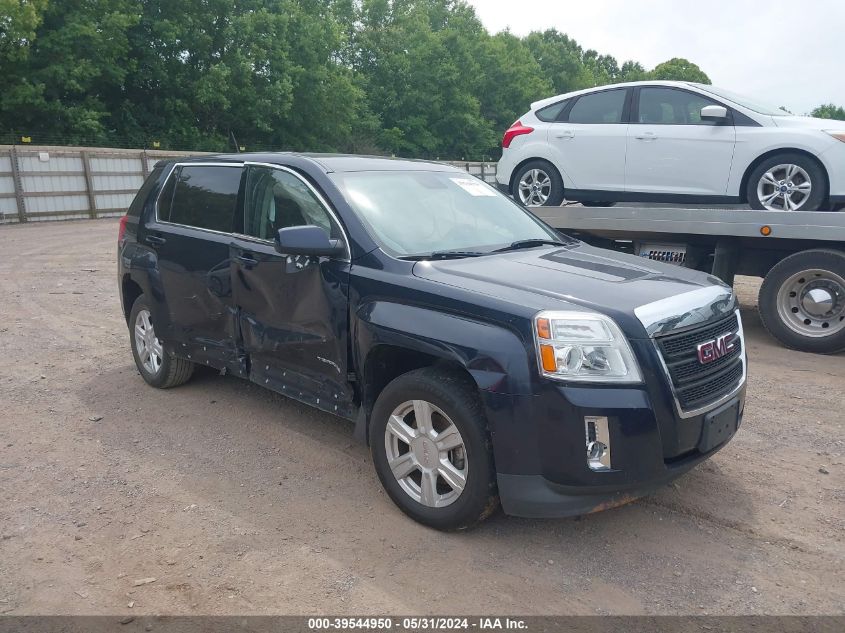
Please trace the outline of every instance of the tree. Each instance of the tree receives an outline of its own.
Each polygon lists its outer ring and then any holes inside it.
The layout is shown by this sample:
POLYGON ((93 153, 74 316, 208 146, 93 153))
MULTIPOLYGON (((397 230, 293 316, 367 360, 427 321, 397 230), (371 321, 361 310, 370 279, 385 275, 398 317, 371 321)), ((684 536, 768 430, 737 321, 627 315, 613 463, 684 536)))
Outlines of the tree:
POLYGON ((819 118, 828 119, 845 120, 845 108, 831 104, 824 104, 816 108, 811 112, 811 116, 819 118))
POLYGON ((683 58, 674 58, 657 65, 648 75, 648 79, 659 80, 664 80, 685 81, 706 84, 710 84, 711 82, 708 76, 695 64, 683 58))

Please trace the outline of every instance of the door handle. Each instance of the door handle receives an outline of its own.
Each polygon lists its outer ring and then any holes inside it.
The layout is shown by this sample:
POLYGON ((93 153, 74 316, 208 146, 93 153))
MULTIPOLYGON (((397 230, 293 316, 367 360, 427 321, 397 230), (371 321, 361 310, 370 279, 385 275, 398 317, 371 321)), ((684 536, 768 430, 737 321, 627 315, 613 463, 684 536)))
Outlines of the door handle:
POLYGON ((152 245, 162 245, 166 243, 166 239, 162 237, 154 235, 148 235, 144 238, 146 242, 152 245))
POLYGON ((556 138, 561 139, 570 139, 574 138, 574 132, 571 130, 563 130, 565 131, 558 132, 555 136, 556 138))
POLYGON ((248 254, 244 254, 236 257, 235 259, 242 263, 247 269, 251 268, 255 266, 259 263, 258 260, 252 257, 248 254))
POLYGON ((636 139, 649 141, 650 140, 656 140, 658 137, 652 132, 647 132, 635 135, 636 139))

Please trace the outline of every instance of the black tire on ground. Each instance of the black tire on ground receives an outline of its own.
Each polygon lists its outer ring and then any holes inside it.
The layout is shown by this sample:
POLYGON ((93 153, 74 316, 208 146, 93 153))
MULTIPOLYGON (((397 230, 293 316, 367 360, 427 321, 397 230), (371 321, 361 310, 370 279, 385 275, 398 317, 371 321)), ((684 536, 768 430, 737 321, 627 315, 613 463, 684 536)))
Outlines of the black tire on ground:
POLYGON ((384 388, 373 409, 370 426, 369 439, 375 470, 388 495, 401 510, 416 521, 439 530, 460 530, 470 528, 492 514, 498 506, 498 499, 491 441, 486 419, 473 382, 468 376, 450 368, 429 367, 409 372, 396 378, 384 388), (449 505, 437 508, 424 505, 412 498, 402 488, 389 467, 385 443, 385 434, 388 421, 395 409, 409 400, 426 400, 442 410, 458 429, 464 442, 467 467, 466 484, 459 497, 449 505))
POLYGON ((611 207, 616 205, 616 202, 602 201, 584 201, 580 203, 585 207, 611 207))
MULTIPOLYGON (((806 352, 828 354, 845 351, 845 326, 827 336, 814 337, 803 335, 789 326, 779 314, 778 305, 780 290, 789 279, 802 272, 811 270, 828 271, 845 281, 845 252, 831 249, 814 249, 793 254, 777 263, 766 275, 760 289, 758 299, 758 310, 764 327, 779 341, 787 347, 806 352)), ((845 323, 845 311, 841 311, 830 319, 831 328, 837 323, 845 323)), ((843 301, 843 297, 839 296, 838 301, 843 301)))
POLYGON ((540 159, 530 161, 521 167, 514 177, 512 190, 514 200, 521 204, 524 204, 520 198, 518 188, 520 182, 525 174, 530 171, 536 169, 540 170, 546 174, 551 182, 551 187, 548 197, 542 206, 560 206, 564 198, 564 186, 562 178, 557 169, 550 162, 540 159))
POLYGON ((812 188, 808 199, 801 205, 800 210, 812 211, 820 209, 825 200, 827 192, 827 178, 824 170, 818 162, 808 156, 801 154, 785 152, 771 156, 763 161, 752 171, 747 180, 746 189, 747 203, 754 209, 762 210, 767 209, 759 199, 757 188, 759 182, 763 175, 773 167, 783 164, 792 164, 797 165, 806 171, 810 178, 812 188))
POLYGON ((167 346, 163 345, 164 351, 160 368, 156 373, 152 373, 146 369, 141 361, 135 342, 135 325, 138 314, 142 309, 150 310, 146 297, 142 294, 135 301, 130 312, 129 325, 130 345, 137 369, 145 381, 151 386, 163 389, 175 387, 183 384, 190 379, 194 371, 195 365, 190 361, 174 356, 167 346))

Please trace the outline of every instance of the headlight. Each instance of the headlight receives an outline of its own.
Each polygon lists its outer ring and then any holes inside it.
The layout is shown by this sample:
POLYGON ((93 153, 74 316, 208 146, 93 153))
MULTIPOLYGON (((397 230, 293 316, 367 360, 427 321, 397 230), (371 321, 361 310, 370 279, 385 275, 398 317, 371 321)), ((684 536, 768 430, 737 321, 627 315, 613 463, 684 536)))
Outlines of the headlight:
POLYGON ((836 139, 840 141, 845 142, 845 131, 841 130, 825 130, 825 132, 836 139))
POLYGON ((595 313, 544 311, 536 315, 534 322, 538 356, 541 373, 547 377, 561 380, 587 382, 636 383, 641 381, 640 371, 627 340, 617 325, 611 318, 595 313))

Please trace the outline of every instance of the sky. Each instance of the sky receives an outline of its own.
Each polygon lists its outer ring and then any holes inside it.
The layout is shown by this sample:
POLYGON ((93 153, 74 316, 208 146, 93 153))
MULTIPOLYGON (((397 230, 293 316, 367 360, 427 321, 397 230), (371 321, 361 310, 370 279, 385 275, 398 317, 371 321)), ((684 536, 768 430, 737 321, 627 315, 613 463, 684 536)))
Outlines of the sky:
POLYGON ((672 57, 684 57, 697 64, 710 78, 713 84, 776 106, 783 106, 797 114, 805 114, 822 103, 832 103, 845 107, 845 0, 651 0, 587 0, 467 0, 490 33, 508 29, 520 37, 532 31, 555 28, 575 39, 584 48, 615 56, 620 65, 630 59, 641 62, 647 70, 672 57))

